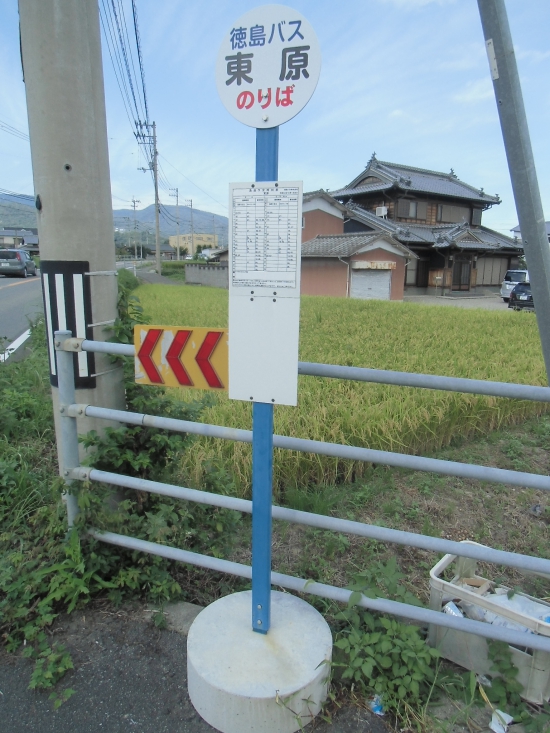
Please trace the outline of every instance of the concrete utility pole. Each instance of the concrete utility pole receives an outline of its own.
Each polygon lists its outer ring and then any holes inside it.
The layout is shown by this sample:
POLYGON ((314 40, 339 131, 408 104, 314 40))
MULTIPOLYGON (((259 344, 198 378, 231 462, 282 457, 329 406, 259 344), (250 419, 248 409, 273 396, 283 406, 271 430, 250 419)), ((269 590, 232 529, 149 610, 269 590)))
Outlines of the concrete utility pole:
POLYGON ((132 200, 132 205, 134 212, 133 223, 134 221, 134 259, 137 260, 137 251, 136 232, 137 228, 136 221, 136 208, 138 203, 142 203, 138 200, 134 200, 136 199, 134 197, 132 200))
POLYGON ((152 125, 153 131, 153 169, 155 193, 155 223, 156 245, 156 270, 157 274, 161 275, 160 237, 159 218, 159 203, 158 180, 158 156, 156 132, 156 124, 154 121, 152 125))
POLYGON ((550 248, 546 232, 544 216, 527 122, 512 39, 504 0, 477 0, 486 44, 493 84, 517 211, 524 250, 531 283, 547 376, 550 384, 550 322, 548 318, 550 311, 550 248))
POLYGON ((179 228, 179 192, 178 188, 174 188, 169 191, 175 191, 175 193, 169 193, 169 195, 176 198, 176 214, 177 242, 177 260, 180 261, 180 242, 179 235, 180 237, 179 228))
POLYGON ((144 145, 146 152, 148 144, 152 143, 151 159, 147 168, 139 168, 143 171, 151 170, 153 173, 155 196, 155 217, 156 239, 156 272, 161 275, 160 242, 159 209, 160 209, 158 187, 158 155, 156 135, 156 124, 154 121, 151 126, 147 122, 139 124, 136 136, 139 144, 144 145), (149 135, 149 129, 152 129, 153 133, 149 135), (143 133, 144 127, 147 132, 143 133))
MULTIPOLYGON (((99 19, 97 0, 19 0, 21 46, 28 115, 33 172, 44 283, 49 282, 49 289, 45 290, 46 314, 52 383, 57 382, 52 330, 64 330, 63 323, 76 322, 75 331, 83 331, 95 340, 106 340, 113 334, 109 327, 117 317, 117 284, 99 19), (85 321, 78 307, 89 287, 91 310, 84 308, 85 321)), ((95 362, 80 354, 77 363, 77 402, 124 410, 125 403, 122 368, 114 365, 107 355, 95 354, 95 362)), ((108 423, 90 418, 78 418, 78 432, 102 431, 108 423)), ((59 447, 60 419, 58 390, 52 387, 54 410, 59 447)), ((64 459, 58 447, 61 467, 64 459)))
POLYGON ((190 217, 191 239, 191 255, 193 256, 195 255, 194 236, 193 209, 193 203, 192 199, 187 199, 186 203, 190 208, 190 217))

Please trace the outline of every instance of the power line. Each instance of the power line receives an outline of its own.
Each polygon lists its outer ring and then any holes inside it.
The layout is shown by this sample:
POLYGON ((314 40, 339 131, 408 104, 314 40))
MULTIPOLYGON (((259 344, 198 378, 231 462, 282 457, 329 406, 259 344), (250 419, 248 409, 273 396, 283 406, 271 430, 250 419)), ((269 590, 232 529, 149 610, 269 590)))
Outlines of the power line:
POLYGON ((142 85, 142 89, 145 108, 145 117, 147 123, 149 118, 144 71, 138 23, 138 15, 135 0, 132 0, 132 8, 137 51, 142 85))
POLYGON ((22 194, 1 188, 0 189, 0 194, 3 194, 18 198, 25 199, 29 200, 33 202, 35 201, 35 197, 30 195, 22 194))
POLYGON ((103 13, 100 6, 100 18, 104 36, 116 79, 122 99, 126 114, 132 128, 133 128, 131 109, 131 103, 128 92, 121 60, 120 61, 119 51, 112 25, 111 17, 105 5, 106 0, 101 0, 103 13))
POLYGON ((19 138, 24 140, 29 141, 29 135, 15 128, 7 123, 0 120, 0 129, 19 138))
POLYGON ((223 204, 216 199, 204 190, 190 179, 172 164, 165 156, 159 154, 159 157, 161 157, 184 178, 188 181, 199 190, 211 199, 217 203, 224 208, 227 209, 227 206, 223 204))

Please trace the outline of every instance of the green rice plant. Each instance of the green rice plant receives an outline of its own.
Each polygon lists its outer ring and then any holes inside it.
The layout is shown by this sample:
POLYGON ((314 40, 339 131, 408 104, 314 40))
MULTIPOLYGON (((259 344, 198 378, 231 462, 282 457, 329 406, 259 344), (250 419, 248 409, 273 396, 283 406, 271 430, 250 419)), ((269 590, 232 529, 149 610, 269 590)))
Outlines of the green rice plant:
MULTIPOLYGON (((400 302, 367 301, 305 296, 301 305, 300 359, 306 361, 539 385, 545 385, 546 379, 536 322, 529 314, 431 306, 400 302)), ((463 438, 483 433, 546 411, 547 404, 449 392, 299 376, 298 407, 277 406, 275 410, 275 432, 283 435, 413 454, 428 453, 449 444, 456 437, 463 438)), ((143 286, 136 292, 153 324, 224 327, 227 323, 228 291, 215 289, 167 288, 163 286, 143 286)), ((274 450, 274 495, 280 499, 288 487, 351 481, 362 477, 369 467, 359 462, 289 451, 274 450)), ((195 438, 191 449, 181 457, 181 477, 199 487, 203 481, 205 464, 222 466, 233 474, 237 494, 249 496, 251 476, 251 446, 206 438, 195 438)), ((200 417, 205 422, 247 429, 251 429, 251 407, 249 403, 229 400, 224 392, 200 417)), ((181 389, 181 398, 190 400, 190 391, 181 389)))

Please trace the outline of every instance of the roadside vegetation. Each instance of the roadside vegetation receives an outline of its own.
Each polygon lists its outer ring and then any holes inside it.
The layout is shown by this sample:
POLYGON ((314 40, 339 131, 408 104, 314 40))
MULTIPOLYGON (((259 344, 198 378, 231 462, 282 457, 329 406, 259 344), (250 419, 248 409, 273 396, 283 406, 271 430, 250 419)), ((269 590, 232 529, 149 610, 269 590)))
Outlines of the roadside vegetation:
MULTIPOLYGON (((545 375, 536 322, 530 314, 441 308, 407 303, 303 297, 301 313, 300 360, 307 361, 538 385, 545 384, 545 375)), ((549 410, 545 404, 445 392, 308 377, 299 377, 298 407, 275 407, 275 432, 279 434, 390 451, 425 454, 449 445, 455 436, 475 437, 549 410)), ((227 327, 227 291, 213 288, 165 288, 161 286, 144 286, 137 291, 151 322, 160 324, 227 327)), ((292 487, 318 486, 360 480, 367 468, 364 464, 326 457, 276 450, 274 457, 274 493, 277 498, 292 487)), ((181 459, 181 479, 200 487, 206 465, 215 465, 232 474, 239 496, 249 496, 251 472, 251 446, 199 437, 181 459)), ((251 405, 229 400, 224 392, 200 415, 203 422, 251 429, 251 405)), ((189 400, 197 391, 181 390, 180 399, 189 400)))
POLYGON ((185 282, 185 266, 189 261, 181 261, 174 260, 170 261, 163 261, 161 265, 161 274, 166 277, 182 282, 185 282))
MULTIPOLYGON (((164 626, 163 603, 181 598, 201 605, 248 585, 243 581, 98 543, 85 534, 91 526, 242 562, 250 562, 250 517, 130 490, 114 506, 110 487, 79 484, 79 525, 68 534, 57 469, 44 326, 33 326, 31 355, 22 362, 0 364, 0 638, 9 651, 22 651, 35 662, 29 686, 47 691, 56 707, 70 698, 71 655, 47 633, 58 614, 74 610, 98 598, 115 605, 142 598, 155 607, 154 623, 164 626)), ((439 558, 426 552, 279 522, 274 523, 273 560, 275 570, 356 590, 349 608, 307 596, 326 617, 335 635, 334 682, 325 717, 351 699, 366 708, 376 694, 398 730, 457 732, 478 730, 486 694, 494 705, 513 713, 529 732, 542 731, 550 727, 550 710, 521 703, 507 647, 493 644, 494 671, 504 682, 480 689, 475 676, 441 661, 425 644, 426 630, 353 607, 359 592, 427 606, 429 570, 439 558)), ((549 557, 550 505, 542 492, 378 467, 313 466, 294 454, 278 464, 277 502, 290 507, 459 540, 468 539, 519 552, 549 557)), ((550 417, 535 415, 545 406, 499 401, 433 402, 435 393, 420 389, 410 402, 402 392, 380 393, 374 384, 357 393, 333 380, 301 379, 300 391, 312 391, 299 408, 276 408, 279 432, 359 445, 378 436, 385 448, 405 451, 426 449, 437 457, 549 474, 550 417), (315 434, 302 433, 308 417, 304 405, 309 406, 315 434), (414 426, 421 436, 415 444, 414 426)), ((302 359, 543 384, 544 375, 534 320, 524 315, 405 307, 342 309, 337 302, 305 298, 302 313, 302 359), (479 364, 479 350, 464 347, 484 337, 488 356, 479 364), (445 338, 429 338, 430 331, 445 334, 445 338)), ((92 464, 106 470, 187 485, 190 474, 203 490, 236 495, 247 494, 247 456, 218 453, 200 439, 127 426, 83 438, 92 464)), ((146 319, 160 324, 225 326, 227 293, 206 288, 140 287, 130 271, 120 271, 119 321, 115 325, 114 340, 131 343, 133 325, 146 319)), ((234 413, 224 396, 208 393, 140 387, 132 381, 133 361, 126 362, 127 407, 134 411, 248 427, 250 405, 234 413)), ((548 581, 501 568, 481 567, 483 574, 542 597, 550 596, 548 581)))

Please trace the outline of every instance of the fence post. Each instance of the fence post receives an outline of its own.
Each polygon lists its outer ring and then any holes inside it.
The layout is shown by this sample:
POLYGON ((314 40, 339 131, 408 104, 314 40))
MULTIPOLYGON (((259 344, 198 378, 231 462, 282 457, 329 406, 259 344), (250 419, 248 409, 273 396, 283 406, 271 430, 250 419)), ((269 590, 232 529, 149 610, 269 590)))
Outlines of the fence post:
MULTIPOLYGON (((61 417, 60 424, 59 463, 60 474, 69 488, 74 481, 68 478, 72 469, 79 467, 79 451, 76 418, 69 416, 68 407, 75 403, 74 361, 74 354, 64 350, 64 343, 73 336, 70 331, 56 331, 54 335, 55 355, 57 364, 59 404, 59 409, 61 417)), ((66 491, 62 496, 66 504, 68 525, 69 529, 73 527, 75 518, 79 512, 77 496, 66 491)))

